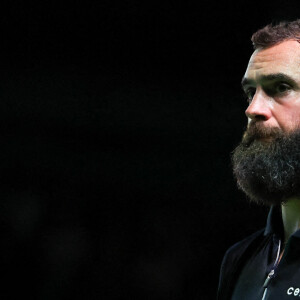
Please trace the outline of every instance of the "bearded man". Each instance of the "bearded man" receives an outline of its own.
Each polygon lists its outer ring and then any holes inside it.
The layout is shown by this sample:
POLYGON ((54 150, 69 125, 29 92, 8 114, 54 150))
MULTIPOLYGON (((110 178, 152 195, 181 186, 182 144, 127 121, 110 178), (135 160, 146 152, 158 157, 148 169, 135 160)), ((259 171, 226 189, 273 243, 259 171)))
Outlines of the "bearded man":
POLYGON ((226 253, 222 263, 218 293, 218 299, 245 300, 264 299, 279 300, 300 298, 300 19, 292 22, 282 22, 276 25, 268 25, 255 33, 252 37, 254 50, 242 81, 242 86, 249 103, 246 113, 248 120, 247 129, 239 146, 234 150, 232 158, 234 174, 239 188, 244 191, 250 200, 271 207, 268 218, 266 228, 254 234, 231 247, 226 253))

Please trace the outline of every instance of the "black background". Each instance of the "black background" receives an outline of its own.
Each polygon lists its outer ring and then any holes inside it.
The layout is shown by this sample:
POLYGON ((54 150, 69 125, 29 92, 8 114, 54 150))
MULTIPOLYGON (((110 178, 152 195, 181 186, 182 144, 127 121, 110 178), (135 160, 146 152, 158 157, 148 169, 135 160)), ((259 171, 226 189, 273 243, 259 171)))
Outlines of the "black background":
POLYGON ((105 1, 90 2, 76 1, 2 2, 1 17, 0 127, 1 141, 0 161, 1 231, 1 272, 5 279, 1 285, 1 299, 17 299, 21 296, 35 299, 215 299, 220 265, 224 253, 229 246, 263 226, 268 209, 249 204, 242 193, 237 190, 231 173, 230 153, 239 141, 246 124, 244 112, 246 104, 241 91, 240 82, 252 51, 250 36, 259 28, 273 21, 295 19, 297 15, 296 1, 278 1, 266 3, 228 1, 219 3, 211 1, 105 1))

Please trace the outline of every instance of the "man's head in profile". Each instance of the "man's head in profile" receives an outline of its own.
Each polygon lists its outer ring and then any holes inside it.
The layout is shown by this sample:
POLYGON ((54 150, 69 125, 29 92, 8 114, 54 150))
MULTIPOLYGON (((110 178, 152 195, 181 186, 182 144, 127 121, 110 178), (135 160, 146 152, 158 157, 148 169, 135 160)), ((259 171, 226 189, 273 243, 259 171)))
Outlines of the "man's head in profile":
POLYGON ((239 186, 252 201, 265 204, 279 204, 286 201, 290 197, 300 197, 300 21, 273 26, 269 25, 253 35, 252 40, 255 50, 251 57, 246 71, 242 81, 242 86, 247 98, 249 105, 246 111, 248 119, 248 127, 241 143, 235 150, 233 154, 234 173, 239 186))

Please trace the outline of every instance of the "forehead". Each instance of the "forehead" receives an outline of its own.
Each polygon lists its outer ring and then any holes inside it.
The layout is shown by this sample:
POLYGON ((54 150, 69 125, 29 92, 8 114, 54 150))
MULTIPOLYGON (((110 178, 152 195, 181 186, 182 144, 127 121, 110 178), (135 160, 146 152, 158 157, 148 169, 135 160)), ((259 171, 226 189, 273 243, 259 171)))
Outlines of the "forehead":
POLYGON ((295 79, 300 81, 300 44, 296 41, 286 41, 279 44, 266 49, 259 49, 254 52, 251 57, 244 77, 251 79, 256 80, 262 75, 266 75, 278 73, 283 73, 295 79))

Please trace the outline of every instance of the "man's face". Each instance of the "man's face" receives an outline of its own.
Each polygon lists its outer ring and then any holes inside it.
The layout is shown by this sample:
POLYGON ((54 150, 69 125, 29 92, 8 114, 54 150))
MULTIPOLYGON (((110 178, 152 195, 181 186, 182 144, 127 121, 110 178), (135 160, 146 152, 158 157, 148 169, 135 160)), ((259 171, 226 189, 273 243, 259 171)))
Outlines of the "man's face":
POLYGON ((248 127, 241 143, 233 152, 233 169, 238 185, 248 196, 253 201, 266 204, 279 204, 294 196, 300 197, 300 44, 295 41, 287 41, 269 48, 255 51, 250 60, 242 82, 243 88, 248 97, 249 103, 246 113, 248 120, 248 127))
POLYGON ((299 127, 300 123, 300 44, 296 41, 286 41, 269 48, 255 51, 251 57, 245 74, 242 82, 243 88, 249 100, 249 105, 246 111, 248 119, 248 124, 255 122, 261 123, 262 126, 270 128, 276 128, 280 129, 284 132, 289 132, 299 127))

